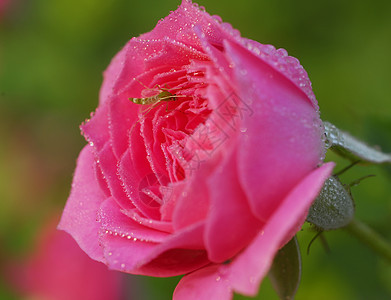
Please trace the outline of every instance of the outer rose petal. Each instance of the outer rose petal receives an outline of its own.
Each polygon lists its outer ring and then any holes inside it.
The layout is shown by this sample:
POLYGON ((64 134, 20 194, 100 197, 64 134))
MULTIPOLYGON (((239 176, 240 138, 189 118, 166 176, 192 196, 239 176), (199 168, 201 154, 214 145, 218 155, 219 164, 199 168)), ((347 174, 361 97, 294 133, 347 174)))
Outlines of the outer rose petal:
POLYGON ((134 274, 138 274, 162 277, 175 276, 191 272, 204 266, 209 264, 202 240, 202 234, 204 227, 204 223, 197 223, 169 236, 163 243, 157 244, 139 240, 133 241, 132 239, 128 240, 125 236, 108 234, 102 235, 101 241, 104 248, 108 266, 113 269, 122 270, 134 274))
POLYGON ((103 251, 99 242, 99 224, 96 220, 97 216, 97 212, 101 204, 105 199, 105 195, 101 190, 95 175, 94 164, 94 155, 92 149, 89 145, 84 147, 79 156, 76 169, 73 180, 72 186, 72 190, 65 207, 58 228, 67 232, 76 240, 79 245, 91 258, 104 263, 103 251))
POLYGON ((260 220, 266 221, 273 211, 279 207, 281 201, 294 186, 305 176, 319 164, 324 151, 324 145, 321 139, 321 123, 318 113, 313 106, 311 101, 302 90, 297 87, 293 82, 240 45, 226 41, 225 46, 228 56, 235 65, 235 75, 237 82, 237 92, 240 98, 250 104, 254 112, 252 116, 245 115, 240 129, 245 132, 238 143, 239 159, 239 178, 250 202, 251 207, 260 220))
POLYGON ((98 108, 92 118, 80 126, 83 134, 88 142, 92 145, 95 152, 99 152, 110 139, 109 131, 108 129, 109 125, 108 120, 108 105, 106 104, 98 107, 98 108))
POLYGON ((327 163, 312 172, 299 183, 290 193, 268 221, 261 232, 247 248, 235 258, 231 264, 215 266, 205 269, 201 269, 182 278, 176 288, 174 295, 174 300, 190 299, 205 300, 214 299, 225 300, 232 299, 232 292, 228 293, 227 291, 235 291, 250 296, 254 296, 257 292, 261 281, 268 271, 271 265, 274 255, 284 241, 295 234, 298 226, 304 222, 305 214, 308 210, 312 202, 319 192, 324 182, 330 176, 334 163, 327 163), (210 298, 209 295, 214 295, 218 298, 210 298))
POLYGON ((232 297, 232 291, 227 280, 223 280, 215 275, 217 274, 220 265, 213 265, 208 267, 203 268, 195 272, 183 277, 177 286, 174 292, 173 296, 173 300, 201 300, 220 299, 218 300, 231 299, 232 297))
POLYGON ((271 265, 273 257, 282 244, 287 241, 287 237, 292 237, 297 232, 298 228, 304 221, 309 208, 313 201, 319 193, 325 181, 331 174, 335 163, 326 163, 306 176, 287 196, 266 224, 263 230, 247 249, 237 257, 229 267, 228 277, 234 290, 240 293, 248 295, 255 295, 262 279, 266 274, 271 265))
POLYGON ((318 104, 316 100, 315 96, 312 90, 311 83, 307 73, 301 65, 298 59, 294 57, 288 56, 286 49, 275 49, 275 47, 271 45, 264 45, 252 40, 244 39, 246 42, 246 47, 259 57, 270 65, 278 71, 283 73, 289 79, 308 96, 315 108, 318 109, 318 104))
POLYGON ((115 56, 111 61, 108 67, 104 72, 104 79, 99 95, 99 101, 100 105, 101 105, 108 100, 108 97, 112 94, 114 85, 123 67, 123 62, 125 59, 127 51, 127 47, 124 47, 115 56))

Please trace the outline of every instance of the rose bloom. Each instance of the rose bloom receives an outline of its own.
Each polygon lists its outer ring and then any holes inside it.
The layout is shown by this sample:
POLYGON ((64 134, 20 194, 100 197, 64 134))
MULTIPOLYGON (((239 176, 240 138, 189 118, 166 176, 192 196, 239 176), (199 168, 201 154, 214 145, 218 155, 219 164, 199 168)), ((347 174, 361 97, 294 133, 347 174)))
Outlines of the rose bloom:
POLYGON ((68 300, 76 299, 91 300, 105 300, 109 299, 116 300, 124 299, 122 291, 123 289, 123 277, 121 273, 107 270, 105 266, 92 260, 81 250, 73 239, 64 232, 56 230, 56 225, 59 219, 56 217, 53 223, 54 219, 47 223, 41 232, 38 233, 37 244, 34 250, 28 258, 23 262, 13 262, 9 264, 6 276, 16 290, 17 289, 20 295, 23 299, 68 300))
POLYGON ((0 0, 0 21, 3 18, 10 4, 10 1, 8 0, 0 0))
POLYGON ((157 24, 152 31, 130 40, 114 58, 105 72, 99 104, 94 116, 80 127, 89 144, 83 149, 79 157, 71 191, 59 227, 71 234, 81 247, 91 258, 104 263, 110 268, 128 273, 162 277, 185 274, 174 292, 174 299, 231 299, 233 292, 255 295, 278 250, 293 237, 303 223, 309 208, 333 168, 332 164, 321 164, 326 149, 322 138, 324 131, 310 81, 298 60, 287 55, 286 51, 241 37, 239 32, 216 16, 211 16, 190 1, 183 1, 179 8, 157 24))

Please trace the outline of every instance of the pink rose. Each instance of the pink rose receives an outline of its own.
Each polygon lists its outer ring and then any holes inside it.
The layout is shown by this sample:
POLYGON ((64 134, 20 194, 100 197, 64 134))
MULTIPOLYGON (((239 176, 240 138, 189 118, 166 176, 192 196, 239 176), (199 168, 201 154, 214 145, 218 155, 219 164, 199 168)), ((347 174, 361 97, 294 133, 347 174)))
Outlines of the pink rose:
POLYGON ((9 4, 9 0, 0 0, 0 20, 2 19, 10 3, 9 4))
POLYGON ((72 299, 95 300, 104 300, 111 299, 116 300, 124 298, 121 292, 123 277, 121 273, 110 271, 103 265, 90 259, 78 246, 70 236, 63 232, 56 230, 56 224, 59 220, 56 218, 55 223, 53 219, 39 235, 37 246, 29 259, 23 264, 14 264, 10 266, 7 279, 10 277, 13 284, 18 290, 23 299, 69 300, 72 299))
POLYGON ((159 22, 152 31, 133 39, 117 54, 104 74, 99 106, 94 116, 80 127, 89 144, 80 153, 70 195, 59 228, 69 232, 91 258, 103 262, 113 269, 130 273, 162 277, 185 274, 174 293, 174 299, 231 299, 233 291, 254 296, 262 279, 268 271, 277 250, 293 237, 303 223, 309 208, 332 169, 332 164, 321 165, 325 150, 322 138, 323 130, 316 101, 307 74, 296 59, 287 55, 286 51, 240 37, 239 33, 218 17, 209 15, 195 4, 184 0, 178 9, 159 22), (149 106, 135 103, 144 101, 156 102, 149 106))

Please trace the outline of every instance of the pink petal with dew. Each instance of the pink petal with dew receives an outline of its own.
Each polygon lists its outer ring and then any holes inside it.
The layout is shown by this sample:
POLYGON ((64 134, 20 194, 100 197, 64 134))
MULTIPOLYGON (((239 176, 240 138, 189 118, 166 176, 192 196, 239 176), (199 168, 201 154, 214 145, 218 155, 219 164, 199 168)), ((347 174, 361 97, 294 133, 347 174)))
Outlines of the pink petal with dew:
POLYGON ((187 178, 185 187, 179 186, 182 191, 178 196, 175 190, 173 194, 178 197, 175 200, 175 204, 173 216, 173 225, 175 230, 183 229, 192 224, 205 219, 209 209, 210 197, 207 185, 205 179, 209 174, 212 168, 209 163, 208 165, 202 165, 194 174, 194 175, 187 178))
POLYGON ((105 104, 100 106, 92 116, 90 119, 83 123, 80 127, 82 133, 89 144, 93 147, 95 154, 99 152, 104 146, 106 142, 110 140, 110 136, 108 128, 109 123, 108 122, 108 106, 106 102, 105 104))
POLYGON ((108 186, 107 182, 104 177, 104 174, 98 163, 95 163, 94 166, 95 171, 96 175, 97 181, 100 187, 106 198, 111 197, 111 192, 108 186))
POLYGON ((107 184, 112 195, 118 204, 123 209, 130 209, 134 208, 134 206, 124 190, 122 181, 119 175, 117 168, 117 160, 113 152, 110 142, 107 142, 101 151, 97 154, 98 161, 97 163, 102 171, 102 175, 107 184))
POLYGON ((137 122, 130 131, 129 136, 129 148, 126 152, 121 159, 122 161, 128 155, 129 163, 130 165, 126 167, 131 169, 133 173, 133 177, 136 178, 141 179, 152 172, 147 156, 146 148, 144 144, 144 140, 140 133, 140 129, 141 127, 140 122, 137 122))
POLYGON ((129 98, 123 95, 111 97, 108 101, 109 108, 108 115, 108 125, 111 143, 115 157, 118 161, 129 146, 129 132, 134 124, 139 120, 138 116, 138 112, 141 107, 129 100, 129 98))
POLYGON ((139 270, 140 274, 152 275, 161 277, 172 276, 189 273, 210 263, 207 257, 203 240, 204 224, 202 221, 174 233, 156 248, 150 257, 150 260, 143 265, 139 270))
POLYGON ((189 45, 170 38, 165 35, 163 39, 151 40, 139 40, 140 44, 142 42, 149 47, 155 46, 159 51, 148 57, 145 63, 145 69, 148 70, 155 67, 160 64, 161 64, 173 67, 181 68, 181 66, 188 64, 192 60, 209 60, 207 55, 200 51, 194 48, 189 45))
MULTIPOLYGON (((197 24, 194 28, 194 31, 197 35, 200 40, 203 50, 207 53, 209 58, 218 68, 221 72, 221 76, 227 80, 230 81, 233 76, 232 72, 232 68, 230 66, 230 62, 226 58, 222 50, 223 46, 222 43, 218 45, 212 45, 205 34, 204 35, 200 27, 197 24)), ((220 80, 219 76, 215 76, 217 77, 212 79, 220 80)))
POLYGON ((177 207, 177 200, 182 197, 183 197, 183 193, 186 188, 187 188, 185 180, 177 182, 173 183, 172 183, 167 186, 167 192, 164 198, 163 204, 160 208, 161 216, 162 221, 170 222, 172 227, 172 231, 173 229, 174 231, 172 219, 173 221, 173 214, 175 210, 177 207))
MULTIPOLYGON (((138 38, 133 39, 129 42, 132 46, 129 51, 132 52, 132 57, 142 57, 143 59, 139 73, 126 74, 117 88, 115 92, 116 96, 134 97, 138 98, 151 96, 158 91, 157 87, 161 82, 156 82, 159 78, 159 74, 170 74, 177 79, 181 74, 176 72, 181 70, 182 66, 189 64, 191 60, 196 60, 203 61, 208 60, 208 56, 190 46, 164 36, 165 37, 153 40, 138 38), (149 94, 147 89, 150 89, 149 94)), ((164 84, 168 81, 163 81, 164 84)))
POLYGON ((335 163, 327 163, 313 171, 308 175, 290 192, 265 225, 263 229, 248 248, 236 258, 234 260, 231 265, 227 266, 227 276, 234 290, 240 293, 247 295, 254 296, 257 292, 261 281, 268 271, 271 265, 274 256, 277 250, 282 247, 284 242, 287 242, 287 237, 293 237, 300 225, 304 223, 306 215, 310 206, 320 191, 325 181, 330 176, 335 163))
POLYGON ((103 247, 108 266, 113 269, 135 274, 163 277, 174 276, 191 272, 210 263, 208 259, 203 245, 202 234, 205 226, 201 223, 197 223, 181 231, 169 235, 164 241, 160 243, 139 239, 129 239, 125 236, 103 232, 100 240, 103 247))
POLYGON ((122 214, 123 213, 134 221, 142 225, 151 229, 169 233, 172 233, 173 231, 172 223, 168 221, 164 221, 154 220, 144 217, 137 209, 134 209, 130 210, 121 210, 122 214))
MULTIPOLYGON (((110 69, 110 66, 107 70, 105 77, 114 79, 112 83, 111 82, 106 85, 112 86, 112 90, 111 95, 118 96, 123 87, 127 86, 130 80, 131 80, 144 71, 144 59, 153 53, 153 49, 150 53, 148 49, 144 49, 145 47, 141 45, 136 44, 137 38, 132 38, 125 46, 121 51, 122 52, 120 58, 122 58, 121 67, 117 69, 117 68, 110 69), (118 71, 119 70, 121 71, 118 73, 113 73, 118 71)), ((140 86, 140 90, 142 89, 140 86)))
POLYGON ((225 158, 215 171, 206 178, 210 196, 210 202, 208 216, 206 222, 205 241, 209 259, 214 262, 221 263, 233 257, 249 243, 259 231, 263 224, 252 214, 244 192, 241 187, 237 175, 237 168, 236 151, 231 151, 231 153, 227 153, 225 158))
POLYGON ((113 198, 109 198, 103 202, 100 207, 98 219, 100 224, 100 242, 103 247, 107 262, 109 267, 116 270, 126 271, 135 269, 143 261, 147 260, 158 244, 164 241, 169 234, 159 231, 150 229, 135 222, 120 211, 121 209, 113 198))
POLYGON ((267 273, 272 263, 274 255, 287 239, 288 236, 293 237, 299 225, 304 222, 305 215, 314 199, 318 194, 323 185, 325 180, 329 177, 334 166, 334 163, 327 163, 312 172, 307 176, 292 190, 274 213, 254 240, 244 251, 234 258, 233 262, 227 265, 222 264, 218 267, 211 267, 205 272, 203 268, 182 278, 177 287, 174 293, 174 300, 181 299, 187 295, 194 297, 189 299, 207 300, 210 295, 219 295, 214 299, 227 300, 232 299, 232 290, 239 293, 249 296, 255 296, 262 280, 267 273), (199 288, 199 282, 202 282, 202 289, 199 288))
POLYGON ((218 274, 219 265, 213 265, 201 269, 183 277, 177 286, 174 292, 173 296, 173 300, 205 300, 216 299, 223 300, 232 298, 232 291, 228 280, 216 277, 217 272, 218 274))
MULTIPOLYGON (((140 170, 133 165, 132 160, 132 151, 129 149, 124 155, 121 160, 119 164, 118 171, 122 182, 123 182, 126 193, 129 198, 134 206, 145 216, 151 219, 156 220, 160 220, 160 212, 158 206, 151 206, 144 200, 146 199, 140 190, 141 186, 142 179, 147 177, 153 174, 151 170, 147 168, 141 174, 137 174, 137 170, 140 170)), ((145 160, 146 155, 142 160, 145 160)), ((144 162, 147 164, 149 162, 144 162)), ((135 159, 137 160, 137 156, 135 159)))
POLYGON ((73 237, 82 249, 92 258, 98 261, 105 262, 102 250, 99 243, 99 233, 100 225, 96 220, 98 210, 101 204, 105 200, 105 196, 101 190, 96 178, 94 168, 95 160, 92 148, 90 145, 84 147, 79 156, 76 169, 73 180, 71 193, 65 206, 61 220, 58 226, 58 228, 67 232, 73 237))
POLYGON ((324 152, 324 144, 321 138, 323 133, 318 113, 304 92, 283 75, 240 45, 226 41, 225 45, 227 54, 235 65, 235 73, 238 96, 249 105, 254 113, 250 115, 245 115, 240 125, 242 133, 240 137, 238 154, 239 178, 250 202, 250 206, 260 220, 267 220, 274 210, 279 207, 281 201, 297 183, 320 163, 324 152))
MULTIPOLYGON (((159 182, 162 184, 167 184, 168 178, 166 175, 167 171, 167 167, 165 158, 163 153, 161 149, 161 145, 154 135, 156 132, 156 111, 153 119, 149 118, 144 118, 140 128, 140 134, 142 137, 149 163, 150 168, 157 178, 161 177, 165 179, 165 182, 159 182)), ((162 105, 161 109, 165 109, 162 105)), ((157 110, 160 108, 154 108, 157 110)))
MULTIPOLYGON (((108 198, 101 204, 98 216, 98 219, 100 223, 101 232, 104 234, 111 234, 115 236, 119 236, 126 239, 135 241, 159 243, 163 242, 167 238, 169 234, 164 232, 148 228, 136 222, 121 212, 121 207, 117 204, 116 200, 112 198, 108 198)), ((129 243, 130 246, 135 243, 129 243)), ((129 250, 131 253, 131 248, 129 250)))
POLYGON ((99 104, 102 105, 108 100, 109 96, 113 94, 113 88, 123 67, 123 63, 125 60, 128 49, 126 46, 119 51, 111 61, 108 67, 103 74, 104 79, 100 90, 99 97, 99 104))
POLYGON ((306 94, 311 101, 315 109, 318 109, 318 105, 314 94, 312 90, 311 83, 307 73, 301 65, 298 59, 294 57, 289 56, 286 50, 281 48, 276 50, 275 47, 271 45, 264 45, 252 40, 247 39, 243 39, 245 44, 246 48, 263 60, 278 71, 282 73, 294 83, 299 88, 306 94))
POLYGON ((181 5, 169 15, 158 23, 152 31, 141 36, 144 39, 159 39, 163 36, 168 38, 174 40, 190 45, 199 50, 202 48, 197 37, 194 34, 193 29, 194 25, 200 26, 202 30, 213 43, 221 44, 223 39, 228 38, 231 33, 230 31, 222 31, 220 21, 217 17, 212 17, 197 5, 188 0, 183 0, 181 5))
MULTIPOLYGON (((189 1, 184 0, 178 9, 165 18, 159 21, 152 31, 144 34, 139 37, 131 39, 128 43, 112 61, 110 65, 104 74, 105 78, 100 97, 102 103, 112 91, 112 95, 119 95, 126 91, 133 93, 127 97, 140 97, 139 93, 133 95, 135 91, 141 92, 143 88, 140 84, 131 79, 151 69, 149 64, 156 65, 156 60, 164 64, 167 59, 161 55, 168 55, 173 52, 171 47, 175 47, 181 54, 179 55, 169 56, 175 60, 170 62, 170 67, 173 63, 178 66, 183 65, 183 62, 177 61, 184 58, 188 59, 192 57, 203 60, 207 57, 198 51, 202 48, 197 36, 194 34, 193 27, 196 24, 212 44, 221 45, 224 38, 226 40, 237 33, 226 24, 220 24, 220 19, 213 17, 193 4, 189 1)), ((142 82, 146 84, 150 82, 142 82)))
MULTIPOLYGON (((196 49, 171 38, 168 32, 154 39, 149 38, 149 33, 140 36, 136 38, 132 38, 125 47, 126 56, 120 73, 116 78, 112 91, 112 96, 141 97, 141 92, 145 87, 142 85, 148 85, 152 79, 154 74, 162 72, 167 72, 172 68, 179 67, 187 63, 191 58, 204 60, 208 58, 196 49), (132 78, 147 80, 147 82, 140 82, 132 78), (141 78, 138 77, 145 74, 149 76, 141 78), (148 71, 152 71, 151 75, 148 71), (157 68, 156 66, 162 66, 157 68)), ((112 76, 116 76, 114 73, 112 76)))

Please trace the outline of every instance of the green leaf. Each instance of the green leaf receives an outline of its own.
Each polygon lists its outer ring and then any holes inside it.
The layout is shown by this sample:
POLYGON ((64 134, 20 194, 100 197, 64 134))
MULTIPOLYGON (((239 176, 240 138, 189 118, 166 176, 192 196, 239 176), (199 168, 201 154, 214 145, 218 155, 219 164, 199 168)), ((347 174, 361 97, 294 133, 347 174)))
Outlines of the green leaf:
POLYGON ((295 236, 291 241, 286 244, 282 249, 280 249, 274 259, 273 264, 269 272, 269 276, 270 280, 280 299, 285 300, 289 300, 293 299, 297 291, 300 282, 301 276, 301 258, 299 246, 295 236))
POLYGON ((343 156, 353 161, 356 160, 360 160, 369 162, 377 164, 386 163, 391 163, 391 154, 387 154, 382 152, 378 149, 369 146, 363 142, 355 138, 348 133, 341 130, 332 124, 328 122, 323 122, 325 129, 326 138, 326 142, 330 147, 334 151, 343 156))
POLYGON ((333 176, 327 179, 319 195, 311 206, 307 217, 307 221, 312 224, 323 230, 331 230, 343 227, 350 223, 354 215, 354 203, 350 194, 339 180, 337 176, 333 176))

